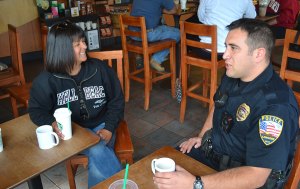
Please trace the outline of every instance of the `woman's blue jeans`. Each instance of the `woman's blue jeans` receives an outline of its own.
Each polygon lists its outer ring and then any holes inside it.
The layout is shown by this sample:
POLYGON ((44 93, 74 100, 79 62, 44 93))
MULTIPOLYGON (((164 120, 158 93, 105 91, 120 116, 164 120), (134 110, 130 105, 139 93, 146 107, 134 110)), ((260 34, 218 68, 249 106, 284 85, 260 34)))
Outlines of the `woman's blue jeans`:
MULTIPOLYGON (((83 151, 83 154, 87 155, 89 160, 88 167, 88 188, 89 188, 104 180, 113 175, 121 170, 121 164, 114 152, 114 144, 116 136, 114 132, 111 139, 106 145, 105 141, 101 140, 100 141, 100 142, 93 146, 83 151)), ((89 129, 95 133, 99 130, 105 127, 105 123, 103 123, 93 129, 89 129)))

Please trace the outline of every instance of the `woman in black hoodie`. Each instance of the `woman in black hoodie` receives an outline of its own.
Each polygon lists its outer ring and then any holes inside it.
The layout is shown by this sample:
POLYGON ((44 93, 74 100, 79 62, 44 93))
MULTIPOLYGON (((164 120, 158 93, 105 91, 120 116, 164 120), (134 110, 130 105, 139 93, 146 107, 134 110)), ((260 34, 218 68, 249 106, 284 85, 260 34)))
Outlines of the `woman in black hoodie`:
POLYGON ((46 64, 45 70, 34 80, 30 95, 28 112, 32 121, 39 126, 47 124, 52 126, 55 132, 62 138, 64 137, 58 128, 53 113, 58 108, 67 107, 68 102, 72 115, 72 121, 96 133, 101 139, 99 143, 83 152, 89 157, 88 174, 88 184, 89 188, 94 185, 121 170, 121 165, 114 152, 115 131, 119 121, 123 118, 124 112, 124 99, 120 83, 115 73, 106 63, 96 59, 91 59, 87 57, 86 50, 87 48, 84 31, 79 27, 69 22, 62 22, 51 27, 49 31, 47 41, 46 64))

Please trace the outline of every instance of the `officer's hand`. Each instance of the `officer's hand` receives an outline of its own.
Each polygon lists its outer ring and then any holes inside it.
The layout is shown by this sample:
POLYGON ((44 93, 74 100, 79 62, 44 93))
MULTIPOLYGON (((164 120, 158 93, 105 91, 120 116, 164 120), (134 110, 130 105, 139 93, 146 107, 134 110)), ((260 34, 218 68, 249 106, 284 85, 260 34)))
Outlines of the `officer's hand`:
POLYGON ((176 171, 174 172, 158 172, 154 175, 153 180, 154 180, 154 184, 156 184, 157 188, 162 189, 176 189, 189 188, 193 188, 193 184, 195 180, 195 176, 191 174, 181 167, 177 165, 176 166, 176 171))
POLYGON ((57 123, 55 120, 52 124, 53 131, 57 134, 60 139, 64 139, 64 136, 61 131, 58 127, 57 123))
POLYGON ((107 144, 109 142, 112 136, 112 133, 109 131, 105 129, 100 129, 102 130, 99 130, 95 133, 98 134, 100 136, 101 140, 105 140, 107 144))
POLYGON ((181 152, 184 153, 189 153, 193 147, 198 148, 201 146, 201 142, 202 138, 198 137, 194 137, 192 138, 191 138, 188 140, 184 142, 179 145, 180 149, 181 152))

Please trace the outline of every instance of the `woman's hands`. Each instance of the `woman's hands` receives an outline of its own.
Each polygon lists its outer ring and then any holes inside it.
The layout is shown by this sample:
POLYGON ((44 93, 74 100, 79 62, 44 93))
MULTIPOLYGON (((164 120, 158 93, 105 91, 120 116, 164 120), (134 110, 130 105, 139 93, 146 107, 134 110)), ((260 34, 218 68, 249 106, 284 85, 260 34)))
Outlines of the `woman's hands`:
POLYGON ((52 127, 54 131, 58 136, 60 139, 64 139, 64 136, 61 131, 58 127, 57 122, 56 121, 52 123, 52 127))
POLYGON ((107 144, 109 142, 112 136, 112 132, 109 131, 105 129, 100 129, 102 130, 99 130, 95 133, 100 136, 101 140, 105 140, 107 144))

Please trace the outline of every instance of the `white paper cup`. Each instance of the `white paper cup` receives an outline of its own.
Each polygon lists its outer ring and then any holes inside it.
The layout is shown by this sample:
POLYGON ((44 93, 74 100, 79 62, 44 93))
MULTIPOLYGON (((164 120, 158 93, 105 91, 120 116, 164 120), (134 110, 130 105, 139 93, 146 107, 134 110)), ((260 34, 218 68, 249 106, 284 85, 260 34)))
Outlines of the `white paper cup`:
MULTIPOLYGON (((122 189, 123 187, 123 185, 124 179, 119 179, 121 180, 117 180, 115 181, 110 185, 108 189, 122 189)), ((138 186, 134 181, 127 179, 126 185, 126 189, 138 189, 138 186)))
POLYGON ((48 125, 44 125, 42 126, 41 126, 36 129, 36 133, 39 147, 41 149, 49 149, 59 144, 59 140, 58 136, 53 130, 52 126, 48 125))
POLYGON ((151 168, 154 175, 156 171, 161 172, 174 172, 175 170, 175 164, 174 160, 173 160, 169 158, 161 158, 157 159, 153 159, 151 163, 151 168))
POLYGON ((259 6, 259 16, 262 17, 266 16, 266 14, 267 6, 259 6))
POLYGON ((186 6, 187 0, 180 0, 181 10, 186 10, 186 6))
POLYGON ((71 116, 72 112, 67 108, 59 108, 55 110, 54 115, 55 118, 57 123, 58 127, 61 131, 64 136, 63 140, 67 140, 71 138, 72 138, 72 131, 71 116))

